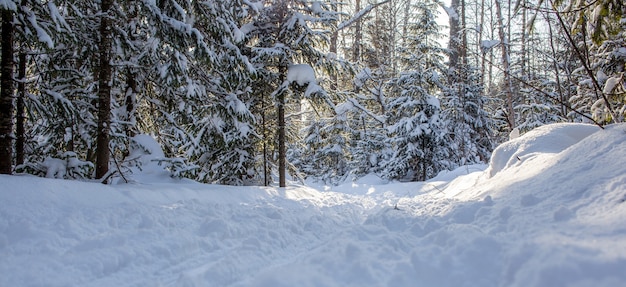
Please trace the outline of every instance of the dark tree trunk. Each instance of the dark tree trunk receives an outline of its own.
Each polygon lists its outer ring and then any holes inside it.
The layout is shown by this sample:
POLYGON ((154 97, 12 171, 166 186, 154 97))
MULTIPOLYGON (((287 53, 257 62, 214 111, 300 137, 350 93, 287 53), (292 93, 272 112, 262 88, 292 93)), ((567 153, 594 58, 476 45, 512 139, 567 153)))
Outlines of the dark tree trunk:
POLYGON ((113 0, 102 0, 101 5, 101 10, 102 16, 100 26, 100 33, 101 39, 99 49, 99 53, 100 57, 99 64, 98 106, 98 129, 96 155, 96 178, 100 179, 106 176, 109 170, 110 151, 109 150, 111 114, 110 116, 111 96, 111 86, 110 82, 112 73, 112 68, 110 64, 110 52, 112 39, 111 26, 111 22, 108 13, 113 4, 113 0))
POLYGON ((16 106, 16 142, 15 146, 16 152, 16 166, 24 163, 25 155, 25 142, 26 138, 25 133, 25 114, 24 114, 26 91, 25 83, 26 79, 26 53, 24 52, 19 55, 18 79, 19 77, 18 88, 18 94, 16 106))
POLYGON ((133 137, 137 134, 136 130, 136 121, 135 110, 136 102, 137 88, 136 74, 132 70, 132 68, 128 68, 127 75, 127 81, 126 100, 125 98, 126 106, 126 111, 128 124, 126 130, 126 135, 129 137, 133 137))
MULTIPOLYGON (((279 171, 279 187, 286 187, 286 158, 285 117, 285 97, 286 89, 280 91, 277 96, 277 103, 278 123, 279 159, 278 157, 279 165, 278 167, 279 171)), ((281 81, 280 80, 281 85, 286 80, 287 66, 280 66, 279 70, 281 81)))
POLYGON ((262 139, 263 161, 263 170, 264 186, 270 186, 270 175, 268 167, 269 165, 267 153, 267 134, 266 115, 265 98, 266 97, 262 96, 261 101, 262 108, 261 109, 262 120, 261 124, 262 132, 262 139))
POLYGON ((13 13, 8 10, 2 10, 2 32, 1 36, 2 40, 2 49, 1 53, 2 57, 0 64, 1 73, 0 80, 1 89, 0 92, 0 174, 12 174, 12 157, 13 149, 12 142, 13 138, 12 133, 13 103, 13 72, 14 58, 13 35, 14 31, 13 22, 13 13))

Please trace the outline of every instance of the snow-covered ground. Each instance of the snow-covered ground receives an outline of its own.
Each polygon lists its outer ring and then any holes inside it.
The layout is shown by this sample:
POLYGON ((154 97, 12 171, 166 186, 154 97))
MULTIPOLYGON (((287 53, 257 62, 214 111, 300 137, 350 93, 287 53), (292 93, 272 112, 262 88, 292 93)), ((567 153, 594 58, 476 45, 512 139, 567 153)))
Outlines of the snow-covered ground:
POLYGON ((577 124, 561 124, 542 127, 500 146, 495 152, 490 165, 463 167, 422 183, 388 183, 372 175, 337 186, 291 184, 289 188, 231 187, 165 179, 158 173, 137 176, 137 183, 111 185, 38 178, 30 176, 0 176, 0 286, 273 286, 575 286, 626 286, 626 125, 612 125, 603 130, 597 127, 577 124))

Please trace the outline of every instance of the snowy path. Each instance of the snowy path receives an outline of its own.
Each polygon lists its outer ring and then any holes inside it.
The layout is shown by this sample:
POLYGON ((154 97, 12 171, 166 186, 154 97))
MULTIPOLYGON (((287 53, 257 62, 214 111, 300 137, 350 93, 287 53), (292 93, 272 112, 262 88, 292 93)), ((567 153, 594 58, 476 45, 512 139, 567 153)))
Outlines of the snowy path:
POLYGON ((599 132, 586 126, 555 126, 529 135, 496 151, 491 166, 465 167, 425 183, 385 183, 373 175, 335 187, 294 185, 288 188, 231 187, 167 181, 106 186, 100 184, 36 178, 25 176, 0 176, 0 286, 89 286, 96 287, 165 286, 169 287, 218 286, 394 286, 474 286, 478 287, 501 286, 626 286, 626 170, 621 159, 626 158, 626 125, 599 132), (568 144, 561 139, 573 130, 574 135, 568 144), (555 149, 555 138, 561 146, 555 149))

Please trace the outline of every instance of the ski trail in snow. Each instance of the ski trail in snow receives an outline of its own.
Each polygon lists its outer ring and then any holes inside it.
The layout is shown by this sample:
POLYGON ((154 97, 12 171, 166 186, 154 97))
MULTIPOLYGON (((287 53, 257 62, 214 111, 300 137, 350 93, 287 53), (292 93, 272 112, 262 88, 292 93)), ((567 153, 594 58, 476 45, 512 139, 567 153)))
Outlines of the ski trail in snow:
MULTIPOLYGON (((167 283, 173 286, 195 286, 205 284, 213 284, 225 286, 235 285, 250 279, 257 274, 294 261, 302 255, 327 245, 337 238, 339 233, 352 226, 360 224, 365 220, 369 209, 375 208, 375 203, 370 200, 354 196, 330 192, 322 193, 309 189, 310 194, 302 194, 303 187, 300 187, 295 195, 293 190, 288 190, 283 195, 266 202, 259 202, 257 206, 243 206, 240 214, 231 219, 230 228, 236 229, 238 224, 247 225, 244 229, 250 231, 254 225, 265 228, 267 231, 259 230, 250 232, 250 237, 243 234, 232 234, 231 240, 237 241, 229 249, 218 252, 210 251, 206 263, 191 268, 173 281, 167 283)), ((189 262, 190 267, 195 263, 189 262)))

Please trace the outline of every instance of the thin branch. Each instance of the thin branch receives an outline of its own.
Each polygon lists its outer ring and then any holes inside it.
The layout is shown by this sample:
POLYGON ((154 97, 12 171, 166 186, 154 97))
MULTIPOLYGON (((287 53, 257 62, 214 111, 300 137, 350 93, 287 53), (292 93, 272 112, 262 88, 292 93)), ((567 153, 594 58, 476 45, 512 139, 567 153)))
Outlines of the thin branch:
MULTIPOLYGON (((604 127, 594 119, 591 117, 573 108, 568 104, 560 99, 551 95, 539 88, 531 84, 526 81, 511 74, 509 74, 510 77, 537 92, 555 101, 561 105, 572 111, 577 114, 589 120, 602 129, 604 129, 604 127)), ((485 59, 486 62, 495 67, 499 70, 505 73, 509 73, 507 71, 491 62, 491 61, 485 59)))
MULTIPOLYGON (((582 63, 585 70, 592 81, 595 88, 596 93, 600 94, 614 122, 617 122, 618 119, 608 99, 604 93, 602 88, 601 88, 599 83, 593 72, 588 65, 585 58, 577 47, 576 43, 573 38, 561 16, 559 12, 555 13, 555 14, 567 38, 575 52, 577 56, 582 63)), ((554 8, 554 4, 552 1, 552 5, 554 8)))

